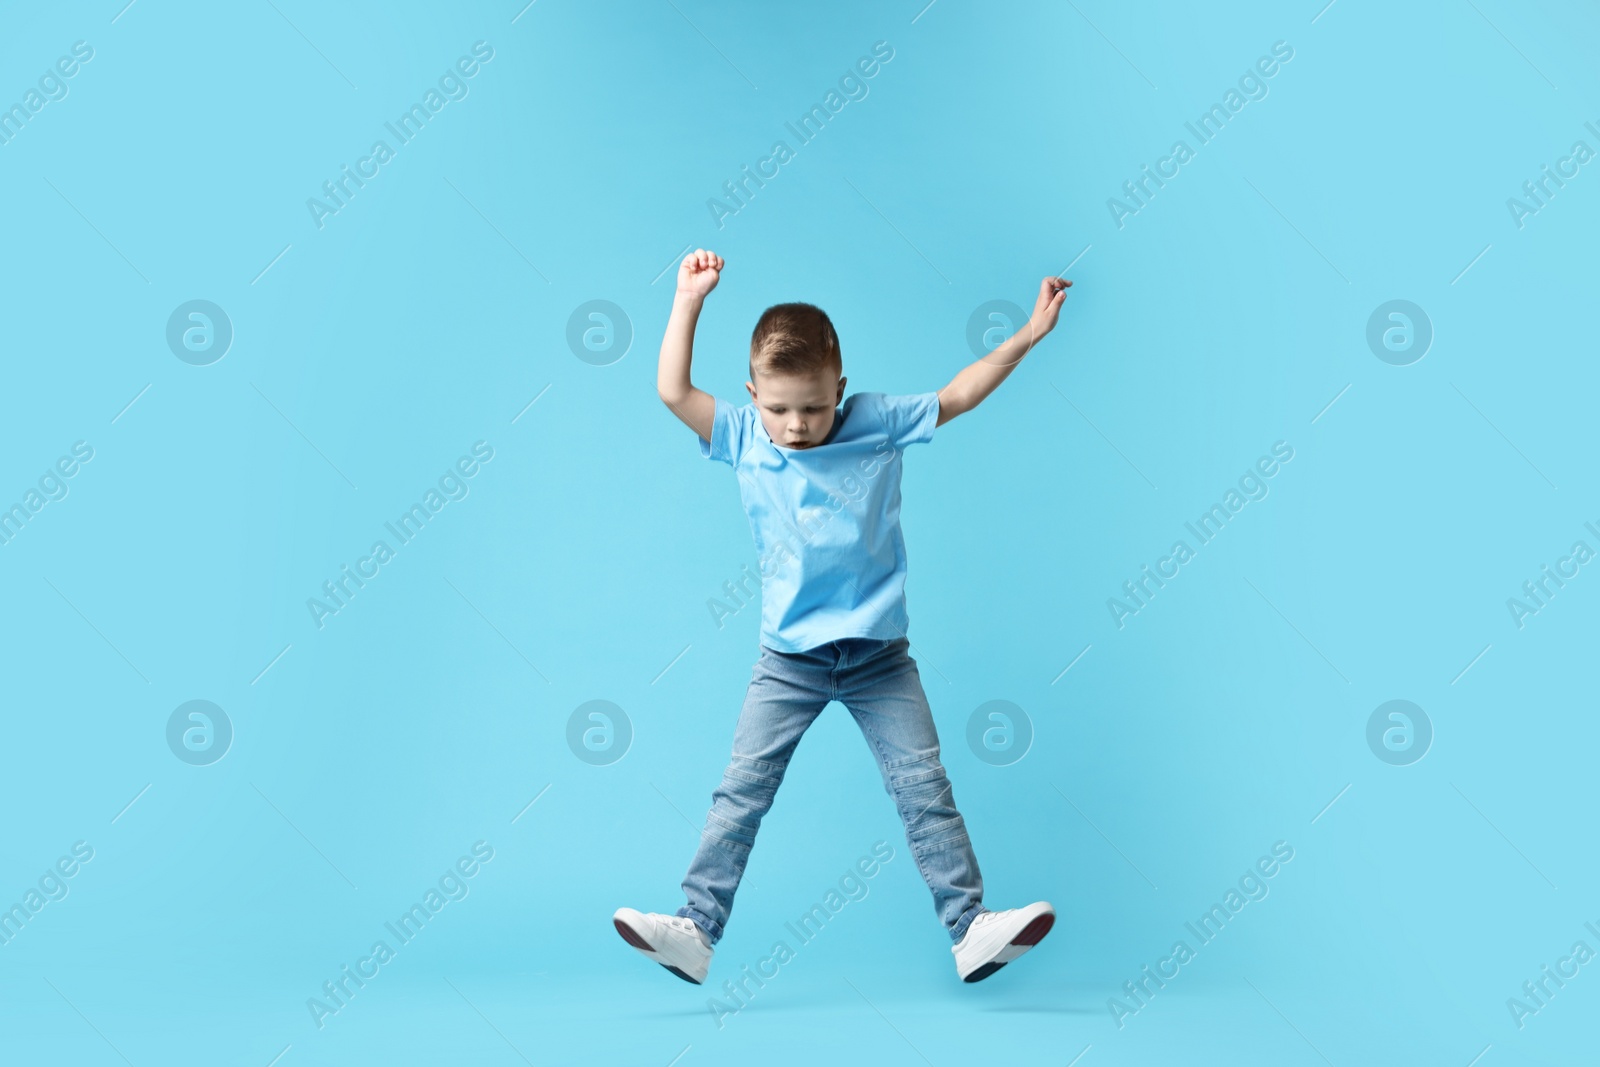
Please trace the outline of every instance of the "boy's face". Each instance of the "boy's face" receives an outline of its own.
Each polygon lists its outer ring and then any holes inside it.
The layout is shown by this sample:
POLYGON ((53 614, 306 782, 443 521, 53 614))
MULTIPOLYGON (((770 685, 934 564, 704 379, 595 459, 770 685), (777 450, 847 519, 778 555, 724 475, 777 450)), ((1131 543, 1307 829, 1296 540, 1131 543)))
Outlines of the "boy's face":
POLYGON ((846 385, 845 377, 834 378, 831 368, 826 367, 810 374, 780 374, 756 373, 752 382, 747 382, 747 389, 760 415, 763 426, 774 443, 790 449, 804 449, 820 444, 827 436, 835 420, 836 407, 842 400, 846 385))

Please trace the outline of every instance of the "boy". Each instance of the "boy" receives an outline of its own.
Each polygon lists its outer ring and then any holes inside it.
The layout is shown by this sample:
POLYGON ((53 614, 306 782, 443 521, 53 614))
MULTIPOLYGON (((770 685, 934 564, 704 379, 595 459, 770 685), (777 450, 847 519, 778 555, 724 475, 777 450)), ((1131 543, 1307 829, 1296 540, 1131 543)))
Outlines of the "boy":
POLYGON ((962 371, 940 392, 909 396, 857 393, 846 400, 839 341, 825 312, 808 304, 777 304, 762 315, 751 338, 749 405, 737 408, 692 386, 690 372, 694 329, 705 298, 717 284, 725 261, 713 252, 698 249, 683 260, 658 365, 658 395, 699 437, 701 454, 734 466, 758 550, 762 583, 761 651, 736 729, 732 757, 714 797, 700 845, 682 885, 689 903, 671 916, 620 908, 613 923, 627 943, 687 982, 703 983, 760 825, 803 733, 832 699, 847 706, 869 743, 904 824, 913 855, 951 938, 958 976, 965 982, 981 981, 1038 943, 1054 924, 1054 910, 1047 901, 995 913, 983 907, 980 871, 941 762, 935 726, 905 634, 905 550, 899 527, 901 448, 930 440, 935 428, 982 402, 1056 323, 1070 280, 1044 278, 1028 327, 962 371))

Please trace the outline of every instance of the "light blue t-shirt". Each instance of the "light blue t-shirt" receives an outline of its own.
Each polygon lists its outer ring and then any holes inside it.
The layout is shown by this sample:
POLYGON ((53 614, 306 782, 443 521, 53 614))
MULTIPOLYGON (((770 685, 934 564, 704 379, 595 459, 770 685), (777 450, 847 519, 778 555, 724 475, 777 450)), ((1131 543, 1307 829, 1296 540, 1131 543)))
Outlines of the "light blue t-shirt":
POLYGON ((849 637, 889 639, 904 636, 909 622, 904 595, 907 560, 899 522, 902 449, 932 439, 939 412, 938 393, 901 396, 859 392, 845 399, 825 442, 807 449, 788 449, 771 441, 753 404, 736 407, 716 398, 711 442, 699 437, 701 455, 733 465, 756 544, 762 588, 761 644, 778 651, 797 652, 849 637))

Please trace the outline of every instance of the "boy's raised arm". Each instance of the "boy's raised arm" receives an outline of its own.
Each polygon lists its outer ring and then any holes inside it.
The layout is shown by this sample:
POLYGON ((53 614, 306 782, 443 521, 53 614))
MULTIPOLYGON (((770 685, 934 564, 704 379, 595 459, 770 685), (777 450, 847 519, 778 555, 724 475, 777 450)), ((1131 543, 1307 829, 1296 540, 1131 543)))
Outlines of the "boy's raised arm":
POLYGON ((1070 281, 1054 277, 1045 277, 1041 282, 1036 304, 1028 323, 993 351, 963 369, 938 393, 939 413, 936 425, 941 425, 978 405, 1007 377, 1027 352, 1055 327, 1070 281))
POLYGON ((661 347, 658 366, 658 393, 663 402, 687 425, 707 441, 711 441, 716 401, 711 395, 695 387, 690 380, 694 331, 705 298, 718 283, 724 260, 713 252, 698 249, 686 257, 680 265, 673 306, 661 347))

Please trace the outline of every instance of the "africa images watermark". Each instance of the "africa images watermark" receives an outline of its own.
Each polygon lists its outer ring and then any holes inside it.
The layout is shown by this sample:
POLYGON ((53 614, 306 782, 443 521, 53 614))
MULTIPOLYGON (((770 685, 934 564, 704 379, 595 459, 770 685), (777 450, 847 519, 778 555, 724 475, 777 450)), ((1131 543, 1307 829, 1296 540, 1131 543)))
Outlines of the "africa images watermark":
MULTIPOLYGON (((873 844, 871 856, 862 855, 837 881, 838 888, 828 888, 821 902, 816 903, 795 922, 785 922, 785 928, 801 947, 818 937, 830 918, 841 912, 847 903, 865 900, 870 891, 868 884, 895 855, 893 847, 881 839, 873 844)), ((796 951, 783 939, 774 942, 768 954, 752 965, 747 963, 740 968, 740 981, 724 980, 723 991, 729 999, 707 998, 707 1008, 719 1031, 725 1027, 725 1020, 741 1012, 762 988, 779 974, 781 967, 796 958, 796 951)))
MULTIPOLYGON (((420 502, 415 503, 395 520, 383 523, 399 547, 409 544, 432 518, 442 510, 447 502, 464 500, 470 493, 469 481, 494 457, 494 448, 481 439, 472 446, 472 456, 463 455, 437 480, 437 488, 429 486, 420 502)), ((381 568, 395 558, 398 549, 381 539, 374 542, 368 554, 357 559, 353 572, 349 564, 341 564, 339 577, 324 582, 322 589, 327 601, 314 597, 307 598, 306 606, 317 629, 324 629, 327 616, 337 615, 369 581, 381 574, 381 568)))
POLYGON ((37 88, 29 87, 19 101, 8 108, 0 108, 0 144, 8 145, 34 116, 42 112, 48 103, 64 100, 70 92, 68 83, 94 56, 94 49, 87 41, 79 40, 72 45, 71 55, 63 55, 37 79, 37 88))
MULTIPOLYGON (((1557 159, 1553 173, 1550 164, 1542 164, 1539 178, 1523 182, 1522 193, 1527 199, 1507 198, 1506 206, 1513 222, 1519 230, 1525 228, 1526 219, 1539 213, 1566 183, 1565 179, 1575 178, 1589 161, 1595 158, 1596 152, 1585 141, 1576 140, 1566 155, 1557 159)), ((1599 140, 1600 130, 1593 121, 1585 121, 1584 127, 1599 140)))
POLYGON ((64 900, 70 891, 69 882, 95 855, 93 847, 83 839, 72 844, 70 856, 62 854, 52 867, 47 868, 37 881, 37 888, 29 887, 22 899, 4 910, 0 910, 0 945, 8 945, 37 914, 50 902, 64 900))
MULTIPOLYGON (((1199 146, 1204 146, 1221 133, 1232 117, 1243 110, 1247 102, 1266 99, 1269 91, 1267 81, 1276 75, 1294 56, 1294 50, 1286 41, 1280 40, 1272 45, 1271 56, 1262 55, 1238 80, 1238 89, 1229 88, 1220 103, 1215 103, 1193 122, 1185 122, 1185 126, 1196 139, 1199 146)), ((1157 160, 1153 172, 1149 164, 1141 164, 1141 177, 1123 182, 1122 191, 1130 203, 1115 197, 1108 198, 1106 206, 1119 231, 1125 227, 1125 219, 1141 212, 1169 180, 1177 177, 1182 167, 1196 157, 1197 150, 1181 139, 1174 142, 1167 155, 1157 160)))
MULTIPOLYGON (((1507 599, 1506 606, 1518 630, 1525 628, 1527 618, 1538 614, 1570 580, 1578 576, 1583 565, 1595 558, 1595 550, 1581 539, 1573 543, 1567 555, 1557 558, 1553 570, 1550 564, 1541 564, 1541 575, 1522 584, 1522 599, 1511 597, 1507 599)), ((1599 540, 1600 531, 1593 522, 1585 522, 1584 527, 1599 540)))
POLYGON ((1270 893, 1268 882, 1295 857, 1294 849, 1287 841, 1279 840, 1273 844, 1270 856, 1260 856, 1252 868, 1247 869, 1237 880, 1237 888, 1230 885, 1220 903, 1215 903, 1195 921, 1185 923, 1185 928, 1197 943, 1193 948, 1183 938, 1175 941, 1168 954, 1157 961, 1153 967, 1148 963, 1141 968, 1140 977, 1124 982, 1123 993, 1127 1000, 1114 996, 1108 998, 1107 1007, 1119 1031, 1126 1026, 1125 1020, 1147 1007, 1158 991, 1181 973, 1181 968, 1189 964, 1197 957, 1199 949, 1212 942, 1235 916, 1242 912, 1248 902, 1264 901, 1270 893))
POLYGON ((0 508, 0 544, 8 544, 22 531, 23 527, 49 503, 65 499, 70 490, 68 483, 94 456, 94 448, 83 439, 72 444, 71 456, 61 455, 54 464, 46 468, 37 483, 37 488, 29 487, 18 502, 7 508, 0 508))
POLYGON ((842 111, 849 102, 865 100, 870 91, 868 81, 894 58, 895 50, 886 40, 874 42, 871 56, 863 56, 837 80, 838 89, 829 88, 819 104, 814 104, 794 122, 785 122, 785 127, 797 142, 794 149, 784 140, 775 141, 766 156, 757 160, 753 171, 749 164, 741 165, 739 177, 724 182, 722 187, 726 200, 713 197, 707 199, 706 206, 719 230, 724 228, 726 218, 736 215, 754 199, 756 192, 781 173, 781 167, 796 158, 797 148, 808 144, 825 129, 828 122, 842 111))
POLYGON ((341 965, 338 977, 323 982, 321 997, 307 997, 306 1006, 318 1030, 324 1029, 326 1018, 339 1014, 368 982, 380 974, 383 967, 393 962, 400 948, 410 943, 448 903, 466 899, 470 892, 470 882, 495 855, 493 847, 483 839, 472 844, 471 856, 463 855, 438 878, 436 886, 430 884, 419 902, 415 902, 394 921, 385 922, 384 926, 397 944, 393 947, 383 938, 376 940, 366 955, 357 959, 353 968, 348 964, 341 965))
POLYGON ((494 48, 481 39, 473 44, 471 57, 463 55, 438 78, 437 88, 429 87, 420 102, 415 102, 392 122, 385 122, 384 126, 395 139, 394 148, 384 139, 375 140, 367 155, 357 159, 354 169, 344 163, 338 178, 323 183, 324 200, 314 196, 307 199, 306 206, 318 230, 325 229, 325 218, 337 215, 369 180, 377 178, 381 167, 396 158, 398 148, 410 143, 450 101, 465 101, 470 91, 467 82, 495 57, 494 48))
MULTIPOLYGON (((1596 951, 1583 940, 1578 940, 1572 946, 1567 955, 1557 959, 1553 968, 1548 964, 1542 964, 1540 975, 1537 979, 1523 982, 1522 997, 1507 998, 1506 1007, 1518 1030, 1525 1028, 1527 1018, 1538 1015, 1570 980, 1578 976, 1582 967, 1595 958, 1596 951)), ((1592 935, 1600 940, 1600 929, 1592 922, 1585 922, 1584 927, 1592 935)))
MULTIPOLYGON (((1263 455, 1238 480, 1238 488, 1229 487, 1220 503, 1215 503, 1194 521, 1185 523, 1185 527, 1195 538, 1198 546, 1207 545, 1248 502, 1264 500, 1270 493, 1268 482, 1294 457, 1294 450, 1285 440, 1274 442, 1271 456, 1263 455)), ((1123 584, 1126 601, 1117 597, 1107 598, 1106 605, 1118 630, 1125 628, 1125 619, 1143 610, 1167 581, 1177 577, 1181 568, 1196 556, 1197 550, 1180 538, 1171 547, 1167 555, 1157 559, 1154 572, 1148 564, 1142 566, 1140 576, 1123 584)))

